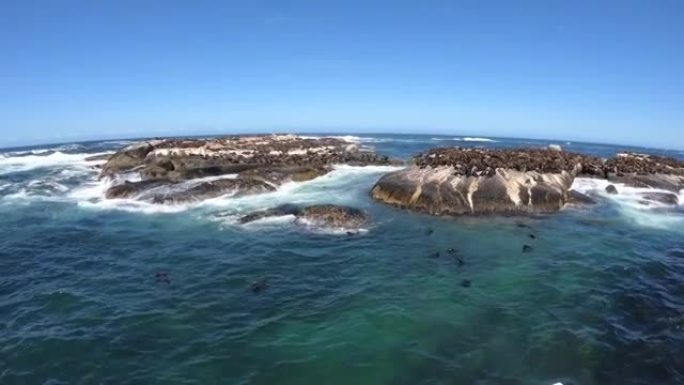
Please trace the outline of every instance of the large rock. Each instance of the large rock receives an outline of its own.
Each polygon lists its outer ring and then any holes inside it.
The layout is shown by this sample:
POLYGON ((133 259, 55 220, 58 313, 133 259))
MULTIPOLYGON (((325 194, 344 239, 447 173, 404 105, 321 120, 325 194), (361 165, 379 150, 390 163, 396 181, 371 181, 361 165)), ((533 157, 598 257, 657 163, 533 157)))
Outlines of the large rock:
POLYGON ((520 150, 501 150, 438 148, 415 157, 415 166, 385 175, 376 184, 370 193, 374 199, 396 206, 435 215, 459 215, 480 214, 537 213, 558 211, 568 200, 568 192, 574 180, 574 174, 581 169, 581 155, 546 149, 520 150))
POLYGON ((111 187, 106 194, 106 198, 128 198, 145 199, 157 203, 178 203, 211 198, 227 194, 240 195, 272 191, 283 183, 307 181, 330 172, 333 164, 363 165, 377 165, 396 164, 392 160, 368 151, 363 151, 355 144, 337 138, 307 138, 290 135, 274 135, 270 136, 241 136, 210 139, 179 139, 155 140, 127 146, 109 158, 102 168, 101 177, 108 177, 117 180, 125 180, 133 174, 139 182, 127 182, 111 187), (229 174, 234 177, 196 184, 191 182, 199 178, 218 177, 229 174), (149 189, 156 189, 164 185, 173 186, 172 190, 154 193, 149 189))
POLYGON ((152 141, 130 145, 111 156, 102 168, 102 175, 109 175, 133 169, 142 165, 148 154, 154 149, 154 145, 158 143, 157 141, 152 141))
POLYGON ((533 171, 523 172, 515 170, 497 169, 492 174, 485 176, 470 176, 458 175, 453 166, 441 166, 434 168, 422 168, 416 166, 391 173, 382 177, 372 189, 371 194, 374 199, 396 206, 435 215, 454 215, 504 213, 536 213, 559 211, 568 200, 568 191, 574 179, 572 174, 564 171, 557 174, 544 174, 533 171))

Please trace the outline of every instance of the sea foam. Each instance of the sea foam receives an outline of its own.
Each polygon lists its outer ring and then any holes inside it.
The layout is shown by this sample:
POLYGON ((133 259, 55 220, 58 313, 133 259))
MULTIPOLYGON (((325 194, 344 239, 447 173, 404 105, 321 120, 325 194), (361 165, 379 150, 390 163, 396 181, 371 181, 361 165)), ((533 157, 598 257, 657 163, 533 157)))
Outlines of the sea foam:
POLYGON ((7 154, 0 157, 0 174, 5 174, 26 171, 38 168, 42 168, 64 166, 71 166, 90 167, 104 161, 86 161, 88 157, 107 154, 111 152, 91 153, 85 153, 69 154, 57 151, 49 154, 50 155, 30 154, 15 155, 7 154))
POLYGON ((645 205, 644 193, 658 192, 663 193, 673 193, 667 190, 633 187, 618 183, 613 183, 604 179, 584 178, 576 178, 573 184, 572 189, 587 195, 599 197, 617 206, 619 213, 627 220, 635 224, 646 227, 665 229, 676 229, 684 224, 684 215, 679 211, 684 197, 684 189, 678 193, 680 205, 676 207, 658 202, 649 201, 645 205), (608 194, 605 189, 612 184, 618 189, 618 194, 608 194))

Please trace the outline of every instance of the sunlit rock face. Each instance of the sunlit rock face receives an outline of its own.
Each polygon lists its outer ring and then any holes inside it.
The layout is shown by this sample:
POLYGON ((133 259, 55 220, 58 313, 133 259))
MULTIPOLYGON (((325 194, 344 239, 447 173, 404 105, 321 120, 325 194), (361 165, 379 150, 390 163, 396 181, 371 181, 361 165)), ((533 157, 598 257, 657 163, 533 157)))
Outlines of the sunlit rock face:
POLYGON ((582 162, 589 157, 549 149, 535 150, 500 150, 437 148, 414 158, 414 166, 383 176, 372 189, 371 194, 376 200, 407 209, 437 215, 529 213, 551 212, 560 210, 569 199, 569 191, 575 176, 582 168, 582 162))

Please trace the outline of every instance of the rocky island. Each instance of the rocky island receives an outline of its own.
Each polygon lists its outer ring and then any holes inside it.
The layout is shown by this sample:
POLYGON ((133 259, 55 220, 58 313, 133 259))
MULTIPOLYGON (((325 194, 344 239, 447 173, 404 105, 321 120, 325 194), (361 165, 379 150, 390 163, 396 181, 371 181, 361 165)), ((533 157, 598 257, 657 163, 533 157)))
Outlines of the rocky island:
MULTIPOLYGON (((622 154, 608 160, 585 155, 562 151, 557 148, 537 149, 435 148, 415 157, 412 166, 383 176, 372 189, 371 196, 378 201, 403 208, 435 215, 509 214, 544 213, 558 211, 573 199, 586 202, 586 198, 571 190, 575 177, 579 176, 604 179, 632 186, 657 188, 675 192, 684 187, 684 164, 674 159, 644 155, 622 154)), ((644 199, 672 203, 674 194, 660 193, 656 194, 644 194, 644 199)))
POLYGON ((357 144, 334 138, 309 138, 292 135, 259 135, 255 136, 238 136, 209 139, 178 139, 152 140, 127 146, 110 157, 102 167, 101 178, 110 178, 114 183, 105 193, 107 199, 126 198, 162 204, 191 202, 226 195, 239 196, 274 191, 278 186, 291 181, 308 181, 332 171, 333 165, 340 164, 359 166, 397 164, 388 158, 360 148, 357 144))
MULTIPOLYGON (((404 169, 384 175, 371 190, 371 196, 378 201, 403 208, 436 215, 510 214, 543 213, 558 211, 571 201, 588 202, 589 198, 571 190, 575 177, 601 178, 617 184, 657 189, 643 195, 643 201, 678 205, 677 192, 684 187, 684 163, 675 159, 639 154, 619 154, 612 158, 605 159, 564 151, 557 147, 534 149, 435 148, 414 157, 411 165, 404 169)), ((158 204, 172 204, 192 202, 228 195, 236 197, 273 191, 286 182, 312 180, 331 171, 336 164, 363 166, 399 164, 398 162, 362 148, 358 144, 335 138, 311 138, 292 135, 255 135, 226 137, 210 139, 173 139, 151 140, 127 146, 108 158, 101 168, 100 177, 113 181, 105 194, 106 199, 127 198, 158 204)), ((281 213, 282 207, 274 212, 255 213, 261 216, 281 213)), ((608 186, 607 193, 618 194, 616 186, 608 186)), ((304 211, 298 209, 294 214, 301 215, 304 211)))

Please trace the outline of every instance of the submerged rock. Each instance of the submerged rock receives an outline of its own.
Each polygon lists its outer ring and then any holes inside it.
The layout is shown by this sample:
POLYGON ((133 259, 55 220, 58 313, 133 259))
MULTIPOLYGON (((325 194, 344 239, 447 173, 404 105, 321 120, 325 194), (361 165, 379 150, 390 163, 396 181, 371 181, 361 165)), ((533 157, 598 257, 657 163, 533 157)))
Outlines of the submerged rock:
POLYGON ((154 195, 151 199, 152 203, 171 204, 193 202, 201 201, 207 199, 214 198, 231 193, 233 197, 255 194, 274 191, 275 187, 262 181, 253 179, 245 179, 232 178, 228 179, 222 179, 213 181, 203 182, 185 190, 174 192, 154 195))
POLYGON ((573 189, 568 192, 568 203, 581 204, 596 204, 596 201, 589 196, 585 194, 579 192, 573 189))
POLYGON ((173 183, 172 181, 159 179, 160 180, 152 180, 133 182, 126 181, 123 183, 109 188, 105 193, 105 197, 108 199, 117 199, 134 198, 146 191, 155 188, 165 185, 169 185, 173 183))
POLYGON ((614 195, 618 194, 618 192, 617 187, 611 184, 607 186, 606 185, 605 192, 609 194, 614 195))
POLYGON ((641 196, 648 201, 652 201, 657 202, 668 205, 679 205, 679 200, 678 196, 672 193, 658 192, 649 192, 647 193, 642 193, 641 196))
POLYGON ((242 217, 237 222, 243 224, 270 217, 290 215, 295 216, 295 224, 302 225, 326 228, 349 229, 361 229, 369 222, 369 216, 363 211, 352 207, 323 204, 303 207, 299 207, 292 205, 283 205, 275 208, 255 212, 242 217))
POLYGON ((282 205, 275 208, 254 212, 249 214, 242 217, 238 220, 239 223, 244 224, 263 219, 271 217, 275 217, 289 215, 297 215, 300 210, 297 206, 288 204, 286 205, 282 205))
POLYGON ((175 191, 186 185, 191 186, 185 191, 167 192, 155 195, 151 200, 155 203, 174 203, 200 200, 234 192, 234 196, 272 191, 283 183, 307 181, 331 172, 333 164, 364 165, 385 165, 397 163, 384 156, 380 156, 368 151, 361 151, 357 145, 335 138, 307 138, 291 135, 273 135, 269 136, 240 136, 209 139, 173 139, 149 141, 128 146, 108 158, 101 171, 101 177, 124 179, 131 173, 137 173, 141 182, 125 182, 108 190, 106 198, 134 197, 142 196, 144 191, 164 185, 173 186, 175 191), (217 177, 230 174, 236 178, 206 182, 195 185, 183 183, 200 178, 217 177))
POLYGON ((303 208, 297 215, 297 223, 316 226, 334 228, 360 228, 367 224, 369 218, 367 214, 361 210, 351 207, 331 205, 316 205, 303 208))

